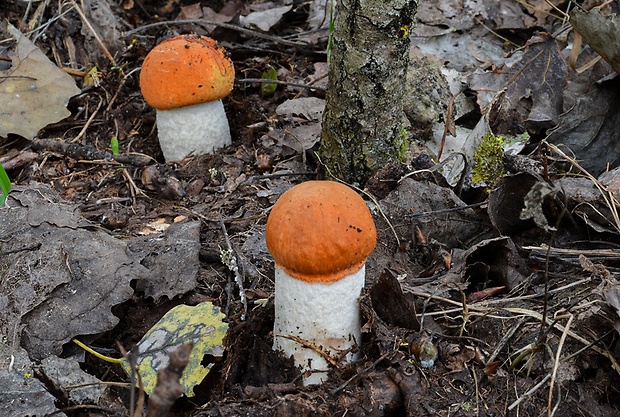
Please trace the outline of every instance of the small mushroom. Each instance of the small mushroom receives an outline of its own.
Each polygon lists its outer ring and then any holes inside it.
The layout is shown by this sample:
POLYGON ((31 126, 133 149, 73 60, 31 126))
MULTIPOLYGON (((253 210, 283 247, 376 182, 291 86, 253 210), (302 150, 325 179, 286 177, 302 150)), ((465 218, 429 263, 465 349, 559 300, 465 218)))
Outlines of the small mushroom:
POLYGON ((151 50, 145 59, 141 69, 140 86, 142 94, 147 103, 157 110, 156 117, 160 146, 167 162, 180 160, 191 154, 197 155, 211 152, 228 145, 232 142, 228 123, 221 99, 229 95, 233 87, 234 79, 234 68, 232 62, 222 47, 214 40, 206 36, 182 35, 164 41, 151 50))
POLYGON ((266 244, 275 261, 275 301, 274 350, 281 350, 288 356, 292 356, 305 375, 304 384, 308 385, 322 383, 327 377, 330 362, 337 363, 342 355, 346 363, 356 360, 359 356, 356 346, 361 344, 361 315, 358 300, 364 285, 366 259, 376 246, 376 229, 370 212, 363 199, 352 189, 340 183, 329 181, 308 181, 294 187, 283 193, 271 210, 266 227, 266 244), (323 354, 329 355, 329 362, 323 354))

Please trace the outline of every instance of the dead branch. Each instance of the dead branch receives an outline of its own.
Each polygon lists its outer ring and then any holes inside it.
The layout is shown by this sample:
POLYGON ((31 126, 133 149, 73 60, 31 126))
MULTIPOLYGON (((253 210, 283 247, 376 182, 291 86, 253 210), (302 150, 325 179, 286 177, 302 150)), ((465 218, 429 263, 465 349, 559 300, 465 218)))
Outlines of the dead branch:
POLYGON ((184 387, 179 383, 183 372, 189 361, 189 356, 194 345, 190 343, 181 346, 174 351, 170 353, 168 367, 158 370, 158 379, 157 384, 153 393, 150 397, 146 417, 163 417, 167 416, 174 402, 184 394, 184 387))
POLYGON ((82 145, 75 143, 69 143, 59 139, 37 139, 32 142, 32 149, 39 151, 47 151, 56 152, 68 157, 78 160, 83 160, 92 161, 101 160, 113 163, 125 164, 135 166, 146 166, 154 162, 153 158, 146 155, 133 153, 128 155, 114 155, 109 152, 102 151, 91 145, 82 145))

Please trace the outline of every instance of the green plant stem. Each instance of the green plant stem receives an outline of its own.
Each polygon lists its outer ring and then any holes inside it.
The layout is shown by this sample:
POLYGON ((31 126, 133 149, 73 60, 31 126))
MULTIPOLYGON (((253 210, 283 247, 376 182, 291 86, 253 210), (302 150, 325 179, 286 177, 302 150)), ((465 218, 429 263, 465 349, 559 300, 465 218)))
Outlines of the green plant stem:
POLYGON ((91 354, 100 359, 107 362, 117 364, 121 364, 125 361, 122 359, 109 357, 101 354, 95 351, 91 348, 74 338, 71 340, 80 347, 91 354))

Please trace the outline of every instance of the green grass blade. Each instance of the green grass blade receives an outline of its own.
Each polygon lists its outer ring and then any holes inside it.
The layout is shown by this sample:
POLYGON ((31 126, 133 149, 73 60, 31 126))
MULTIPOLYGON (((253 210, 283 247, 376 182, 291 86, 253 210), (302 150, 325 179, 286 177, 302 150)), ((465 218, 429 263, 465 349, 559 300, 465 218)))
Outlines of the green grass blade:
POLYGON ((0 206, 4 205, 6 199, 11 189, 11 183, 9 178, 3 166, 0 163, 0 188, 2 192, 2 195, 0 195, 0 206))
POLYGON ((118 140, 116 136, 113 136, 111 139, 111 146, 112 154, 115 156, 119 155, 119 145, 118 140))

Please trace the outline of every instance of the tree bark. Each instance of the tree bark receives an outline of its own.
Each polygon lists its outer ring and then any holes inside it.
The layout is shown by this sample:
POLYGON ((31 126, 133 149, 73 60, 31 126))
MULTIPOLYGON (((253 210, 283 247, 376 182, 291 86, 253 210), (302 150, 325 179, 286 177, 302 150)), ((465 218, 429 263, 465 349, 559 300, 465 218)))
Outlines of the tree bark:
POLYGON ((409 58, 409 32, 417 7, 417 0, 338 0, 328 85, 319 154, 328 174, 351 183, 364 184, 373 173, 388 162, 397 159, 402 141, 401 132, 403 125, 403 104, 406 74, 409 58))

